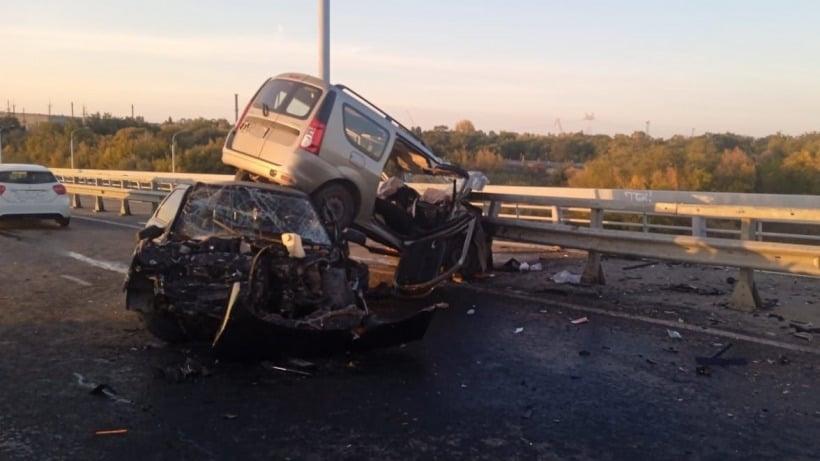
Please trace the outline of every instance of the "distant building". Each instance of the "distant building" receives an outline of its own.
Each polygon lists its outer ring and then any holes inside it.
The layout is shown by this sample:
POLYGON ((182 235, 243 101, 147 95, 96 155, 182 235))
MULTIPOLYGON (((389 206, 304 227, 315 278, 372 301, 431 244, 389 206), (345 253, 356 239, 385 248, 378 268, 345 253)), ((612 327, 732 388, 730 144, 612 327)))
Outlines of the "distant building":
POLYGON ((27 128, 47 121, 58 122, 63 123, 71 119, 71 117, 63 115, 52 115, 35 113, 15 112, 0 111, 0 119, 7 116, 16 117, 20 123, 20 125, 27 128))

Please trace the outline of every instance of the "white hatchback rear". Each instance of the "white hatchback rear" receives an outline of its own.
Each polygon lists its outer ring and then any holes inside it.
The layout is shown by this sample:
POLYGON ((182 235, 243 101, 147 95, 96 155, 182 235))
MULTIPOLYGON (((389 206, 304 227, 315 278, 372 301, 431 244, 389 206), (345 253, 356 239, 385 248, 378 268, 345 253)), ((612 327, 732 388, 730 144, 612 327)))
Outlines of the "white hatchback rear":
POLYGON ((0 219, 21 219, 25 218, 44 219, 53 219, 62 227, 68 226, 70 222, 70 206, 69 199, 65 186, 59 182, 50 170, 44 166, 29 164, 0 164, 0 219))

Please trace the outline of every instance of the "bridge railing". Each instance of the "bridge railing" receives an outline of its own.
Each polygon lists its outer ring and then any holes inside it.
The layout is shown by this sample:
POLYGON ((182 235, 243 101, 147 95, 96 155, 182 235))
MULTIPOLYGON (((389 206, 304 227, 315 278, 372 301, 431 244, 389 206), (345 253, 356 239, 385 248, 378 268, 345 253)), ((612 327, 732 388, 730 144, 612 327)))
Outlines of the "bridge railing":
MULTIPOLYGON (((495 239, 587 250, 588 258, 582 279, 588 283, 604 283, 601 254, 614 254, 675 261, 736 267, 741 271, 729 304, 737 308, 749 309, 761 306, 753 276, 755 269, 820 277, 820 197, 803 195, 749 194, 664 191, 498 186, 490 186, 470 196, 470 200, 484 209, 484 226, 495 239)), ((231 181, 232 175, 177 174, 148 172, 53 169, 73 196, 75 206, 80 206, 80 195, 95 197, 95 209, 102 210, 102 198, 121 199, 121 214, 130 214, 129 201, 143 201, 158 204, 176 183, 231 181)))

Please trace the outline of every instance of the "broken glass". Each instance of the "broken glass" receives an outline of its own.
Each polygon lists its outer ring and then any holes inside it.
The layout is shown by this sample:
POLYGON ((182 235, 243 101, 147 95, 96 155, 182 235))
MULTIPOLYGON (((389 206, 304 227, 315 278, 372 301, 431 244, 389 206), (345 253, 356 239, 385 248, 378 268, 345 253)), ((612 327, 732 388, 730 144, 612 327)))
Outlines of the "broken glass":
POLYGON ((197 184, 191 191, 177 222, 175 231, 188 238, 198 240, 218 235, 244 236, 250 239, 277 239, 283 233, 294 233, 300 235, 304 243, 331 246, 331 241, 314 208, 306 197, 259 187, 248 187, 237 185, 197 184))

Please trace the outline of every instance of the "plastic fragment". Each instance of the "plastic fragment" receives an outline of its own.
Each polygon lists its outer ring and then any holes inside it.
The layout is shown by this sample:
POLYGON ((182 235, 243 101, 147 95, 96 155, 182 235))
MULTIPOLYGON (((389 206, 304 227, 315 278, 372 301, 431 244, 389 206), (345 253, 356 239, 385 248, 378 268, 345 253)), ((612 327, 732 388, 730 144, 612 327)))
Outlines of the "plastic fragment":
POLYGON ((523 327, 519 327, 515 329, 514 334, 518 334, 522 332, 523 332, 524 328, 523 327))
POLYGON ((571 320, 571 323, 577 325, 581 324, 585 324, 589 322, 588 318, 586 316, 582 316, 584 317, 581 317, 571 320))
POLYGON ((668 329, 666 330, 669 337, 675 339, 682 339, 682 336, 678 331, 674 330, 668 329))
POLYGON ((564 283, 579 284, 581 280, 581 274, 575 274, 565 270, 562 270, 552 276, 553 282, 561 284, 564 283))
POLYGON ((475 313, 475 309, 470 309, 468 310, 467 310, 466 314, 469 315, 474 315, 475 313))

